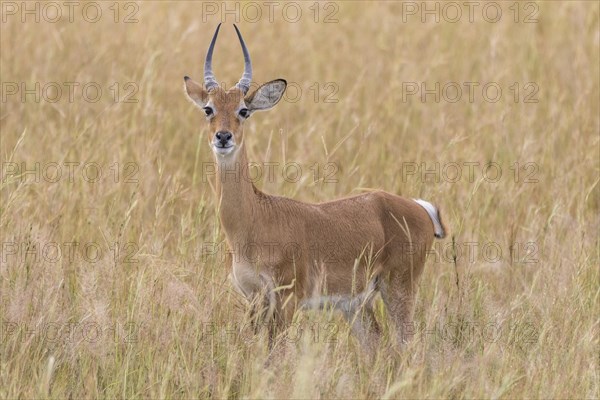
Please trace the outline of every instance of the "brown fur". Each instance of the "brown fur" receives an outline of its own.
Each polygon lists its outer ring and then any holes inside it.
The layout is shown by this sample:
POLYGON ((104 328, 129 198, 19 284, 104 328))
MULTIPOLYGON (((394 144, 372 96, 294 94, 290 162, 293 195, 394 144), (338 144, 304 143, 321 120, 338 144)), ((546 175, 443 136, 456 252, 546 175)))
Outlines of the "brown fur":
MULTIPOLYGON (((263 304, 262 319, 275 322, 273 330, 288 323, 300 302, 326 295, 349 306, 376 275, 377 286, 396 328, 399 341, 404 342, 410 334, 416 285, 423 270, 427 250, 431 248, 434 237, 433 224, 425 209, 412 200, 382 191, 376 191, 318 204, 311 204, 264 193, 243 176, 248 164, 244 142, 243 123, 235 114, 244 98, 237 87, 226 91, 217 87, 208 93, 198 84, 186 79, 186 89, 190 97, 212 105, 216 113, 210 122, 211 137, 220 130, 232 131, 237 148, 236 153, 227 158, 216 155, 220 219, 230 247, 234 253, 232 276, 235 285, 254 305, 263 304)), ((367 331, 378 332, 371 310, 368 306, 363 318, 367 320, 367 331)), ((254 93, 245 97, 247 102, 254 93)))

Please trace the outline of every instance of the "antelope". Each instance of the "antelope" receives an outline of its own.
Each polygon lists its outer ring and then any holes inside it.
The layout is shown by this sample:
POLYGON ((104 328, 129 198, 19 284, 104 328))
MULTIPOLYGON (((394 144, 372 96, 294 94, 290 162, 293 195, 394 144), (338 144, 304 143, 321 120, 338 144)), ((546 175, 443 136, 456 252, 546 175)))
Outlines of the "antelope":
POLYGON ((426 256, 435 238, 443 238, 446 233, 439 211, 433 204, 423 200, 406 198, 383 191, 373 191, 322 203, 313 204, 261 192, 250 179, 241 179, 248 166, 244 129, 244 122, 256 112, 270 109, 280 102, 288 83, 283 79, 270 80, 249 93, 252 77, 252 66, 249 52, 238 28, 234 25, 244 58, 244 71, 238 83, 229 89, 220 86, 212 70, 212 57, 221 24, 219 24, 211 40, 204 63, 204 86, 185 76, 184 87, 189 99, 204 111, 210 130, 208 141, 216 163, 217 199, 219 219, 232 255, 230 278, 235 289, 248 300, 250 313, 255 320, 268 325, 270 348, 279 330, 289 325, 297 309, 328 309, 341 311, 348 320, 352 331, 363 342, 378 338, 382 330, 374 314, 373 299, 380 293, 397 340, 401 344, 410 339, 417 282, 423 270, 426 256), (292 256, 289 251, 289 243, 294 249, 292 256))

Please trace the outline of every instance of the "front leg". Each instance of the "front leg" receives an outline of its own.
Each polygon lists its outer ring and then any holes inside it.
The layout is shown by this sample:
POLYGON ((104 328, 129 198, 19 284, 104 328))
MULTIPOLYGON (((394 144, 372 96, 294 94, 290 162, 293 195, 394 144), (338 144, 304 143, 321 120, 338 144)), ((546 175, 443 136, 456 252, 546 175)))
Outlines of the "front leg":
POLYGON ((272 280, 267 276, 259 275, 260 282, 261 282, 259 290, 253 292, 248 298, 250 302, 249 311, 249 315, 251 323, 254 329, 255 334, 258 334, 260 329, 266 325, 269 329, 269 339, 271 342, 271 332, 272 328, 276 323, 276 317, 278 313, 278 303, 272 280))
POLYGON ((280 334, 291 325, 297 305, 297 299, 294 290, 289 287, 275 287, 273 291, 274 295, 274 311, 268 326, 269 338, 269 348, 272 350, 275 345, 280 334))

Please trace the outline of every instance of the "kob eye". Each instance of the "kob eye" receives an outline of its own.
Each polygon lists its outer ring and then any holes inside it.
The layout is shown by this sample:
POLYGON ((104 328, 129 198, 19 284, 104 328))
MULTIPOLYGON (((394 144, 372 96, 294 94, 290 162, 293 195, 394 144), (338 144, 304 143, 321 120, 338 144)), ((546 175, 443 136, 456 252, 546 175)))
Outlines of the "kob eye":
POLYGON ((239 115, 244 118, 248 118, 250 114, 248 109, 244 108, 243 108, 239 110, 239 115))
POLYGON ((207 116, 211 116, 213 113, 213 109, 209 107, 204 107, 203 109, 206 115, 207 116))

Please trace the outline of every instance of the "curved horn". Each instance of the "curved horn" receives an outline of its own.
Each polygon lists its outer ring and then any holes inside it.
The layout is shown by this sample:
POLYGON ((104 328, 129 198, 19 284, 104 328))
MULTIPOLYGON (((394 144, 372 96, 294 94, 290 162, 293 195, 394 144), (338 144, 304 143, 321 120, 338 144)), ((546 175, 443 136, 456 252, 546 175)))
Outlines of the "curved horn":
POLYGON ((236 86, 241 89, 244 94, 245 95, 249 90, 252 78, 252 66, 250 56, 247 48, 240 32, 236 25, 234 23, 234 27, 238 36, 242 49, 244 57, 244 73, 239 81, 236 86))
POLYGON ((212 57, 214 48, 219 31, 221 24, 220 22, 214 34, 209 47, 206 57, 204 67, 204 84, 207 91, 213 87, 218 86, 218 83, 214 74, 212 70, 212 57))

